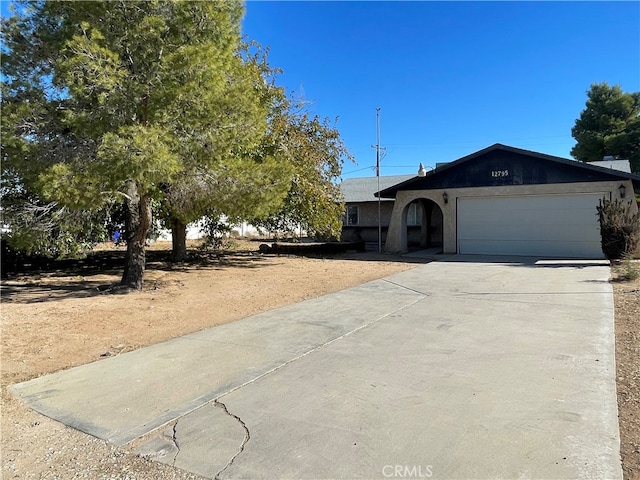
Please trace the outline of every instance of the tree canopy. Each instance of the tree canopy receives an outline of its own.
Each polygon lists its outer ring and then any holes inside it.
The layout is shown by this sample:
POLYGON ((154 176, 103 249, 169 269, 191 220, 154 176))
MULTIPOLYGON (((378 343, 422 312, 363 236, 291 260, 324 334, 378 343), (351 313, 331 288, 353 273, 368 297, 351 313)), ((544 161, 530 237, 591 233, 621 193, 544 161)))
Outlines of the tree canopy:
POLYGON ((2 21, 3 56, 2 125, 3 196, 10 190, 16 200, 27 196, 33 204, 60 212, 83 212, 90 226, 96 213, 124 202, 127 261, 121 284, 140 289, 144 273, 146 238, 153 220, 152 205, 160 205, 167 223, 183 226, 212 210, 238 219, 265 218, 280 208, 284 199, 291 198, 297 166, 309 151, 293 145, 317 143, 316 151, 326 148, 328 156, 312 160, 321 179, 336 177, 334 146, 339 144, 337 131, 325 128, 324 147, 315 140, 323 128, 320 120, 281 114, 286 103, 284 90, 275 86, 275 71, 269 68, 263 53, 252 54, 240 36, 243 5, 238 1, 133 0, 125 2, 86 1, 82 2, 18 2, 16 14, 2 21), (274 132, 297 131, 297 141, 282 142, 274 132), (282 118, 293 124, 281 127, 282 118), (5 182, 5 172, 15 181, 5 182))
MULTIPOLYGON (((191 162, 189 172, 175 181, 161 185, 163 192, 161 215, 164 225, 172 230, 174 260, 183 260, 186 256, 186 225, 208 215, 216 218, 222 215, 232 221, 240 221, 252 218, 262 218, 279 207, 289 188, 292 169, 290 164, 268 145, 267 127, 261 134, 260 138, 231 162, 191 162)), ((266 52, 255 42, 240 44, 238 52, 243 60, 243 74, 250 82, 252 93, 258 93, 252 101, 260 101, 269 124, 274 112, 282 102, 284 90, 275 86, 276 70, 271 69, 267 63, 266 52)))
POLYGON ((630 161, 633 172, 640 173, 640 92, 624 93, 619 86, 610 86, 606 82, 592 84, 587 96, 586 108, 582 111, 572 130, 572 135, 577 142, 571 151, 571 155, 582 162, 602 160, 604 156, 611 156, 621 159, 626 159, 630 161))
POLYGON ((339 238, 341 229, 341 219, 344 213, 344 204, 337 180, 341 173, 344 161, 352 161, 352 157, 347 150, 336 127, 329 120, 310 115, 304 108, 304 103, 287 98, 271 116, 268 136, 270 148, 275 149, 279 152, 278 156, 291 165, 293 172, 288 192, 280 208, 265 218, 254 218, 251 222, 270 231, 281 232, 291 235, 299 229, 314 237, 324 239, 339 238))

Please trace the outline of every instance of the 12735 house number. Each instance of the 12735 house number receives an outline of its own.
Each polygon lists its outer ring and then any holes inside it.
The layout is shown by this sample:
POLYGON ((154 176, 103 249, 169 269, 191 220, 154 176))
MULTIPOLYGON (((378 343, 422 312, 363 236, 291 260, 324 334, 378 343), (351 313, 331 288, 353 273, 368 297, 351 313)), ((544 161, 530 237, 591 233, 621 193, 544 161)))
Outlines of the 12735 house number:
POLYGON ((507 169, 503 170, 495 170, 491 171, 491 176, 495 178, 496 177, 505 177, 509 176, 509 170, 507 169))

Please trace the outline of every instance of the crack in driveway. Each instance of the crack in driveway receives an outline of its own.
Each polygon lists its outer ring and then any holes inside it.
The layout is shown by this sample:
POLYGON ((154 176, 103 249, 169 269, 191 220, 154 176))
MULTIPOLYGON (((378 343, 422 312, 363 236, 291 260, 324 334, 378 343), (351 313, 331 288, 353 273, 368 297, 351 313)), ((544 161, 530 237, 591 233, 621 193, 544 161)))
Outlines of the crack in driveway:
POLYGON ((249 430, 245 423, 244 423, 240 417, 234 414, 230 413, 227 407, 224 403, 220 402, 219 399, 215 399, 213 404, 217 407, 222 408, 225 413, 229 416, 235 419, 243 428, 245 433, 244 438, 237 452, 232 456, 224 467, 214 475, 214 480, 220 480, 220 476, 226 469, 232 465, 235 460, 243 451, 247 443, 251 438, 249 430))
POLYGON ((172 433, 172 440, 177 450, 173 458, 172 462, 172 466, 175 467, 175 465, 177 458, 180 453, 180 447, 177 440, 177 431, 176 431, 179 420, 180 419, 176 420, 173 426, 172 433))
POLYGON ((288 361, 283 363, 260 375, 220 395, 212 401, 215 407, 222 408, 226 414, 233 418, 241 425, 245 432, 245 436, 238 450, 221 470, 217 472, 213 479, 220 480, 220 475, 232 465, 235 460, 244 450, 247 443, 251 438, 249 429, 243 420, 238 416, 229 412, 227 407, 220 399, 271 374, 292 363, 305 357, 310 354, 326 347, 331 344, 340 340, 374 324, 392 315, 417 303, 429 295, 400 285, 399 285, 397 285, 407 290, 420 294, 420 297, 411 302, 384 315, 313 348, 303 353, 288 361))

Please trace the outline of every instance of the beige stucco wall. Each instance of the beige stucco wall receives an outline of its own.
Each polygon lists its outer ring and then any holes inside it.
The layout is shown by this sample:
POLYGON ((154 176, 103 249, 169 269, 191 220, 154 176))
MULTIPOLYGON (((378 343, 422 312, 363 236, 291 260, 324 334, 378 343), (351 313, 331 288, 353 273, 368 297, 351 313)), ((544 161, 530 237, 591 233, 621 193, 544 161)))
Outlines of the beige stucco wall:
MULTIPOLYGON (((346 215, 343 221, 342 234, 341 239, 344 241, 353 241, 378 242, 378 202, 367 202, 365 203, 349 203, 346 205, 354 205, 358 206, 358 225, 346 225, 346 215)), ((380 202, 380 214, 382 229, 382 241, 385 242, 387 230, 393 210, 393 201, 388 200, 380 202)))
MULTIPOLYGON (((378 227, 378 202, 367 202, 369 203, 349 204, 350 205, 357 205, 359 208, 359 220, 357 226, 364 227, 378 227)), ((392 214, 394 203, 391 201, 380 201, 381 224, 384 226, 388 225, 392 214)))
POLYGON ((443 253, 457 253, 457 239, 456 235, 457 215, 457 198, 468 197, 506 196, 568 194, 589 193, 603 193, 613 200, 620 199, 619 185, 623 183, 626 187, 625 201, 632 200, 633 210, 637 211, 632 182, 628 181, 592 182, 534 185, 520 185, 497 187, 482 187, 447 189, 448 203, 444 204, 443 195, 444 190, 398 191, 392 212, 385 247, 385 251, 394 253, 407 251, 406 226, 406 209, 411 202, 417 199, 424 198, 434 201, 441 209, 443 213, 443 253))

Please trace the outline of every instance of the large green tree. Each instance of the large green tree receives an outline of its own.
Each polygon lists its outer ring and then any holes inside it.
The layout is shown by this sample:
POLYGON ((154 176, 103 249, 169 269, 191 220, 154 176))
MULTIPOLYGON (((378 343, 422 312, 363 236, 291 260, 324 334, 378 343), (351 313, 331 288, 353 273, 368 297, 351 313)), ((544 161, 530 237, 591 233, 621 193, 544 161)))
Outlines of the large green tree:
MULTIPOLYGON (((20 2, 16 14, 3 22, 3 125, 2 158, 9 168, 19 173, 24 189, 38 192, 42 199, 75 210, 95 210, 110 202, 123 201, 126 207, 127 260, 121 284, 138 289, 142 287, 145 265, 145 241, 152 222, 152 199, 164 200, 170 192, 177 196, 186 178, 214 178, 226 188, 241 183, 265 135, 269 108, 258 80, 239 53, 242 4, 236 1, 126 1, 114 2, 93 1, 73 2, 20 2)), ((270 164, 269 159, 260 159, 259 164, 270 164)))
POLYGON ((587 96, 586 108, 582 111, 572 130, 572 135, 577 142, 571 151, 571 155, 582 162, 602 160, 604 156, 612 156, 630 161, 633 172, 640 173, 640 92, 625 93, 619 86, 610 86, 605 82, 592 84, 587 96))
MULTIPOLYGON (((273 139, 267 134, 236 158, 234 162, 195 162, 187 174, 170 183, 164 184, 161 214, 164 225, 172 230, 173 260, 183 260, 187 257, 186 240, 186 225, 205 216, 212 215, 217 219, 221 214, 229 221, 240 222, 255 218, 264 218, 279 208, 289 189, 293 167, 289 161, 272 148, 273 139)), ((266 53, 256 42, 242 44, 239 50, 243 60, 242 77, 258 95, 253 95, 254 101, 259 101, 270 121, 285 95, 282 88, 276 86, 275 81, 278 71, 270 68, 267 62, 266 53)), ((242 83, 235 86, 246 88, 242 83)))
POLYGON ((334 122, 310 114, 303 109, 304 105, 291 99, 283 99, 272 113, 270 119, 268 137, 271 138, 270 146, 293 167, 293 174, 287 195, 281 208, 266 218, 254 219, 253 223, 270 231, 283 232, 290 235, 300 229, 319 239, 332 239, 340 237, 344 204, 337 182, 344 162, 353 160, 342 140, 334 122))

